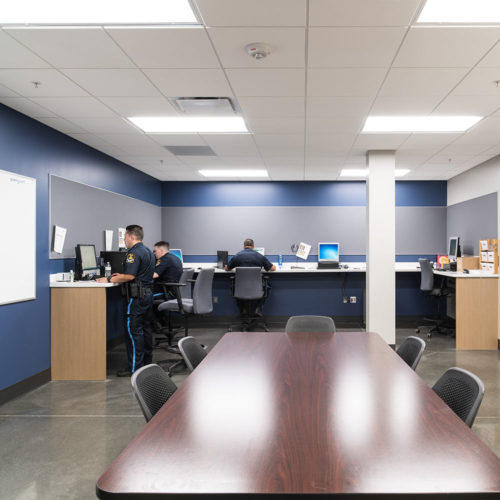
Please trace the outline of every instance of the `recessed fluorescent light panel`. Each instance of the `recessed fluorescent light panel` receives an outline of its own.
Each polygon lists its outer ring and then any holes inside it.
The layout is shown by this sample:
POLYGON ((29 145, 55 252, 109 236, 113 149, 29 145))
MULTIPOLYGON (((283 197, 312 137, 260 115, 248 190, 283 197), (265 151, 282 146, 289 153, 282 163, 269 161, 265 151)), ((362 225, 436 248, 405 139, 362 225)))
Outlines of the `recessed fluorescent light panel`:
POLYGON ((232 170, 226 169, 227 170, 219 169, 211 169, 207 170, 199 170, 200 174, 206 177, 219 177, 256 178, 267 178, 268 174, 267 170, 262 169, 248 170, 250 169, 240 170, 236 169, 232 170))
POLYGON ((483 118, 479 116, 369 116, 366 121, 362 133, 439 133, 464 132, 483 118))
POLYGON ((438 23, 461 24, 475 24, 479 23, 488 24, 500 23, 500 2, 497 0, 427 0, 416 23, 438 23))
POLYGON ((181 133, 185 134, 194 133, 248 133, 248 130, 242 117, 238 116, 208 117, 174 116, 169 116, 165 117, 130 117, 127 119, 146 133, 181 133))
POLYGON ((176 24, 200 24, 187 0, 86 0, 82 2, 75 2, 68 0, 19 0, 13 1, 5 0, 0 11, 0 25, 107 25, 176 24))
MULTIPOLYGON (((342 169, 340 173, 340 177, 368 177, 369 173, 369 169, 342 169)), ((395 177, 401 177, 406 175, 411 171, 408 169, 394 169, 395 177)))

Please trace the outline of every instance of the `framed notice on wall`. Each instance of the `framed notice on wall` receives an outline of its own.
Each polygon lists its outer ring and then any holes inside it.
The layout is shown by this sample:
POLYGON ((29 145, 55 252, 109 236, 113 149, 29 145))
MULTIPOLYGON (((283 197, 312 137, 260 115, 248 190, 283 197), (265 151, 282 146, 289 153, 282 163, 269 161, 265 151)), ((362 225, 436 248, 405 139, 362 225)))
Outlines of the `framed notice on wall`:
POLYGON ((0 169, 0 219, 6 241, 0 247, 0 261, 2 265, 2 271, 0 279, 0 305, 5 304, 36 299, 36 179, 5 171, 0 169))

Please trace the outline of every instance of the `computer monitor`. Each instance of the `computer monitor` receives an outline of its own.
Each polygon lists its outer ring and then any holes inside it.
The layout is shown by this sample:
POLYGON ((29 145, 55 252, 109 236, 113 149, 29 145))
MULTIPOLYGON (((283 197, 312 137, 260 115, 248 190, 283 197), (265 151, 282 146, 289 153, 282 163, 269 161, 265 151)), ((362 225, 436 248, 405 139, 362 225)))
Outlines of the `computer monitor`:
POLYGON ((94 275, 98 275, 99 273, 95 250, 95 245, 91 244, 77 244, 75 248, 76 260, 76 278, 80 279, 94 275))
POLYGON ((218 250, 217 253, 217 268, 222 269, 228 264, 228 251, 222 251, 218 250))
POLYGON ((263 247, 254 247, 254 250, 258 253, 264 256, 265 254, 265 248, 263 247))
POLYGON ((123 273, 123 266, 125 258, 126 253, 117 251, 101 251, 100 254, 101 261, 101 265, 104 266, 107 261, 111 264, 111 270, 112 274, 117 273, 123 273))
POLYGON ((183 263, 182 249, 170 249, 169 252, 177 257, 181 260, 181 263, 183 263))
POLYGON ((459 237, 455 236, 449 238, 448 255, 450 260, 456 260, 456 258, 461 256, 460 254, 460 250, 459 237))
POLYGON ((339 243, 328 243, 322 242, 318 244, 318 263, 339 263, 339 243))

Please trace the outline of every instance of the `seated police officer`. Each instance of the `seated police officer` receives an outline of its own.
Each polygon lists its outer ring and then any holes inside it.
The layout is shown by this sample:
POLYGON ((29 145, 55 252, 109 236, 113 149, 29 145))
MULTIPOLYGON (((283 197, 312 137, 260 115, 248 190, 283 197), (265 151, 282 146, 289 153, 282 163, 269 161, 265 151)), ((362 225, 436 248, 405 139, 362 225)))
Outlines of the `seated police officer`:
MULTIPOLYGON (((276 267, 264 256, 254 250, 254 239, 246 238, 243 244, 243 250, 239 252, 233 257, 225 268, 226 271, 232 270, 236 267, 257 267, 264 268, 265 271, 275 271, 276 267)), ((261 309, 264 298, 257 301, 237 301, 241 314, 250 313, 257 315, 261 315, 261 309)))
POLYGON ((125 256, 123 268, 123 273, 116 273, 108 278, 100 278, 96 281, 101 282, 122 283, 125 288, 127 303, 125 307, 125 323, 127 352, 129 365, 128 369, 118 371, 116 376, 129 376, 138 369, 152 362, 152 331, 151 327, 153 295, 152 294, 153 276, 155 265, 155 259, 153 254, 142 242, 144 234, 142 227, 137 225, 126 226, 125 241, 128 251, 125 256))

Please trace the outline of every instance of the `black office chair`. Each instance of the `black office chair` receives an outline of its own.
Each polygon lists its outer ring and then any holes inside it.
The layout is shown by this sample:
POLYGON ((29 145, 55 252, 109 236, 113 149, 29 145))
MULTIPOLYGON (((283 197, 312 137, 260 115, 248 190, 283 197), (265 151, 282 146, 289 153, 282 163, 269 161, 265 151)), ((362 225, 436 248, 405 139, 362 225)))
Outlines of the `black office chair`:
MULTIPOLYGON (((192 294, 192 298, 183 298, 180 293, 180 289, 182 288, 183 284, 172 284, 172 286, 178 288, 179 292, 178 299, 169 300, 164 302, 158 306, 158 311, 171 313, 172 312, 180 314, 184 319, 184 336, 188 336, 188 318, 192 315, 203 315, 211 313, 213 309, 212 287, 215 268, 201 269, 194 283, 192 294)), ((172 343, 165 349, 169 352, 180 355, 181 354, 177 347, 172 343)), ((169 366, 168 371, 169 375, 176 366, 184 363, 183 358, 169 366)))
POLYGON ((396 353, 415 371, 419 362, 424 351, 426 346, 425 341, 420 338, 414 336, 410 336, 406 338, 396 350, 396 353))
POLYGON ((152 418, 173 394, 178 388, 161 367, 156 364, 149 364, 139 369, 132 374, 131 381, 133 391, 147 422, 152 418))
POLYGON ((199 343, 195 338, 191 336, 187 336, 179 340, 178 346, 181 354, 188 368, 192 372, 196 368, 207 355, 207 352, 202 344, 199 343))
MULTIPOLYGON (((241 331, 249 331, 259 327, 265 331, 269 330, 263 318, 263 312, 262 307, 268 291, 268 277, 262 274, 261 268, 257 267, 236 267, 232 283, 232 296, 236 299, 240 309, 241 331)), ((230 327, 229 332, 234 328, 230 327)))
MULTIPOLYGON (((428 259, 419 259, 419 264, 421 271, 421 281, 420 290, 437 301, 437 317, 424 317, 425 320, 435 325, 430 328, 427 334, 428 338, 432 338, 432 333, 443 333, 441 326, 446 322, 446 318, 441 316, 440 310, 442 297, 445 297, 450 294, 450 290, 445 287, 445 280, 443 277, 439 287, 434 287, 434 276, 432 264, 428 259)), ((420 333, 421 326, 416 328, 416 333, 420 333)))
POLYGON ((299 316, 293 316, 288 319, 285 329, 285 333, 292 333, 305 332, 312 333, 316 332, 327 333, 334 333, 336 330, 335 324, 332 318, 328 316, 301 315, 299 316))
POLYGON ((433 391, 471 428, 474 421, 484 394, 484 384, 476 375, 466 370, 456 367, 452 367, 447 370, 432 387, 433 391))

